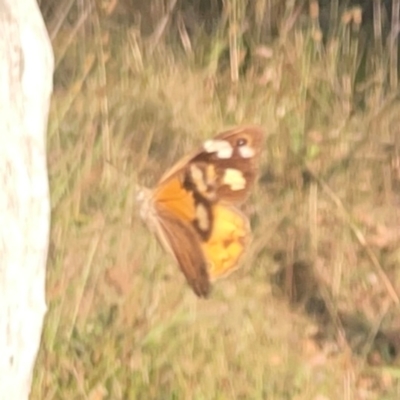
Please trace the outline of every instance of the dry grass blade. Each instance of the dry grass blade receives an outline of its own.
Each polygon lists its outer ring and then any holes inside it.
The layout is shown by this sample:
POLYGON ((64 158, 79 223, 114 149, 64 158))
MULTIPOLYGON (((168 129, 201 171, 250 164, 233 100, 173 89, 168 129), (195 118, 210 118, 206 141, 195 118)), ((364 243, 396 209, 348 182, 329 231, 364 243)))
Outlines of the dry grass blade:
POLYGON ((229 44, 230 58, 231 80, 233 82, 237 82, 239 78, 239 72, 238 49, 238 42, 239 24, 240 22, 238 18, 238 6, 237 1, 230 1, 232 2, 227 2, 229 19, 229 44))
POLYGON ((58 33, 62 25, 65 21, 75 1, 76 0, 69 0, 68 2, 64 1, 65 2, 61 2, 60 6, 59 6, 56 14, 57 14, 56 18, 53 18, 48 30, 49 30, 49 35, 51 40, 55 40, 54 39, 58 33))
POLYGON ((181 14, 182 13, 179 13, 177 19, 178 30, 182 45, 185 51, 188 56, 193 56, 193 52, 190 38, 184 22, 184 20, 181 14))
POLYGON ((99 232, 92 240, 91 245, 88 253, 86 262, 83 268, 81 283, 79 293, 77 297, 77 302, 74 310, 71 324, 69 333, 66 334, 67 341, 70 341, 76 322, 81 303, 85 293, 86 287, 91 270, 93 266, 93 262, 95 258, 96 252, 101 241, 102 236, 103 232, 99 232))
POLYGON ((158 23, 154 31, 148 39, 149 52, 152 53, 157 45, 160 41, 166 29, 167 25, 171 18, 171 16, 176 5, 177 1, 178 0, 170 0, 165 14, 158 23))
POLYGON ((91 1, 88 6, 80 16, 71 32, 70 32, 68 36, 68 40, 63 44, 63 46, 62 50, 58 52, 58 56, 56 60, 55 70, 57 68, 63 59, 68 49, 71 45, 76 39, 77 34, 84 24, 90 14, 92 10, 92 6, 91 1))
MULTIPOLYGON (((109 161, 113 161, 111 150, 111 134, 109 124, 109 106, 108 97, 103 93, 106 89, 107 85, 106 63, 109 56, 109 54, 104 48, 108 41, 108 33, 104 34, 101 30, 99 16, 96 11, 94 14, 94 27, 96 35, 96 42, 98 65, 97 69, 100 86, 102 90, 100 96, 101 122, 101 130, 103 153, 103 159, 109 161)), ((103 177, 106 181, 110 179, 110 173, 107 162, 105 165, 105 169, 103 177)))
POLYGON ((399 60, 398 53, 398 38, 400 31, 400 20, 399 22, 400 14, 400 0, 392 0, 392 11, 391 32, 389 38, 389 44, 390 48, 389 52, 390 56, 390 85, 392 90, 396 90, 398 85, 398 64, 399 60))

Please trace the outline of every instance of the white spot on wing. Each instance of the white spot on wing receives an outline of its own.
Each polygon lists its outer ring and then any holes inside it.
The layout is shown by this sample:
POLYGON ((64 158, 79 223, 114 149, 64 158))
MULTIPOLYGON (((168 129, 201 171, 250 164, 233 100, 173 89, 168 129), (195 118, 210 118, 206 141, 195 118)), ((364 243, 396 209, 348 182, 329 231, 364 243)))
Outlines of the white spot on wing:
POLYGON ((199 228, 204 232, 208 231, 210 225, 209 222, 209 217, 206 209, 204 205, 205 204, 199 203, 196 208, 196 220, 197 218, 199 228))
POLYGON ((239 148, 239 152, 241 156, 241 157, 246 158, 250 158, 254 157, 255 153, 255 150, 251 147, 246 145, 244 146, 240 146, 239 148))
POLYGON ((206 192, 207 188, 207 186, 204 180, 204 172, 194 164, 190 164, 190 174, 193 181, 197 189, 198 190, 202 193, 206 192))
POLYGON ((190 168, 190 173, 192 178, 196 183, 200 181, 203 182, 204 182, 202 170, 195 165, 191 163, 190 168))
POLYGON ((209 153, 216 153, 219 159, 227 159, 231 158, 233 153, 233 149, 229 142, 228 142, 224 140, 207 140, 204 144, 203 146, 206 152, 209 153))
POLYGON ((227 168, 224 173, 223 179, 223 183, 229 186, 231 190, 236 191, 245 189, 246 185, 246 180, 241 171, 236 169, 231 168, 227 168))

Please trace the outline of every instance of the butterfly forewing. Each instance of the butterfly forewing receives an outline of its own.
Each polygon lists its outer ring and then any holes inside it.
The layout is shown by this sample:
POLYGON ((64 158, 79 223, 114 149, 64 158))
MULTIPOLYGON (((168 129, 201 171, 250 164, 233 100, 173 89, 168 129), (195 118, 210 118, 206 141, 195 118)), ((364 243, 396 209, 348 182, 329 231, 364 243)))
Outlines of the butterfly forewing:
MULTIPOLYGON (((236 202, 245 200, 251 187, 255 180, 258 167, 259 156, 261 152, 264 134, 262 128, 255 126, 247 126, 233 129, 220 133, 212 139, 208 140, 198 149, 180 160, 162 176, 158 184, 161 185, 176 175, 184 175, 191 165, 213 165, 219 178, 218 194, 222 195, 221 200, 225 199, 229 201, 234 197, 236 202), (225 169, 242 172, 245 188, 238 190, 229 190, 229 184, 223 181, 225 169)), ((235 177, 241 176, 238 172, 235 177)))

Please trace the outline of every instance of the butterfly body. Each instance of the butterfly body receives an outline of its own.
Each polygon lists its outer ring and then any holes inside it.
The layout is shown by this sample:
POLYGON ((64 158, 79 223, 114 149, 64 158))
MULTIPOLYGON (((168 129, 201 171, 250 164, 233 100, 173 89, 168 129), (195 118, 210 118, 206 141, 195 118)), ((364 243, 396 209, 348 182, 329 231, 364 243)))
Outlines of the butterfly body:
POLYGON ((139 192, 138 199, 141 203, 141 217, 156 235, 164 248, 175 259, 195 293, 201 297, 207 296, 210 290, 212 281, 235 270, 251 236, 248 218, 236 207, 246 199, 256 178, 258 159, 262 148, 263 131, 258 127, 251 126, 237 128, 220 134, 204 143, 202 147, 182 159, 163 175, 154 189, 143 189, 139 192))

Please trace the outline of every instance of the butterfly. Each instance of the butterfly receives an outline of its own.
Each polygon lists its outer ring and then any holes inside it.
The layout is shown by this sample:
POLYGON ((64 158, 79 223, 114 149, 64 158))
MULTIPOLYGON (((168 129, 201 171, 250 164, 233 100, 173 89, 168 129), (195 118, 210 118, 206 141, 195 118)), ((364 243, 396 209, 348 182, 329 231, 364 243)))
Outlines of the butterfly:
POLYGON ((211 282, 235 270, 249 243, 251 232, 248 218, 237 208, 248 196, 257 176, 258 166, 264 134, 261 128, 256 126, 243 126, 220 133, 212 139, 206 140, 200 148, 184 157, 171 168, 167 170, 153 189, 140 188, 137 198, 140 204, 140 216, 156 235, 163 248, 172 256, 185 276, 187 281, 197 296, 206 297, 211 289, 211 282))

